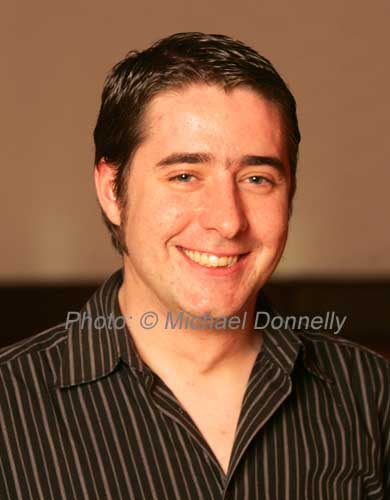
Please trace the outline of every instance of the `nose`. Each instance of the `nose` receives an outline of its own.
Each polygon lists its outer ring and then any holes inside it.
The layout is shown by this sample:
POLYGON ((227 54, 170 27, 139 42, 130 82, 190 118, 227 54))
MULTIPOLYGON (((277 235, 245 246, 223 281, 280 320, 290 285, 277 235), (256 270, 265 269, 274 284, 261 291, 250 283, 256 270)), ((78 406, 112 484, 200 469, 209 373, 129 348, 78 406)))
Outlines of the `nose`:
POLYGON ((240 233, 245 231, 248 226, 248 222, 242 202, 235 182, 231 179, 219 179, 219 182, 214 183, 206 192, 199 218, 200 225, 205 229, 212 229, 218 231, 220 235, 227 239, 232 239, 240 233))

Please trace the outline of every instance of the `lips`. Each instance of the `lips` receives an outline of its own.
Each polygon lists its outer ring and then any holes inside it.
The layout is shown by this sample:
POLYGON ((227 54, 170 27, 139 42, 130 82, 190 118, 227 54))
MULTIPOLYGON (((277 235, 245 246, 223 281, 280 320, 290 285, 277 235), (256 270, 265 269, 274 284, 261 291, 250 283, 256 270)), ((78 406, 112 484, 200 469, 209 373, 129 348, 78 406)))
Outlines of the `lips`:
POLYGON ((193 261, 202 266, 212 268, 224 268, 230 267, 236 264, 239 259, 241 254, 225 255, 222 256, 210 253, 202 252, 181 247, 181 249, 186 256, 193 261))

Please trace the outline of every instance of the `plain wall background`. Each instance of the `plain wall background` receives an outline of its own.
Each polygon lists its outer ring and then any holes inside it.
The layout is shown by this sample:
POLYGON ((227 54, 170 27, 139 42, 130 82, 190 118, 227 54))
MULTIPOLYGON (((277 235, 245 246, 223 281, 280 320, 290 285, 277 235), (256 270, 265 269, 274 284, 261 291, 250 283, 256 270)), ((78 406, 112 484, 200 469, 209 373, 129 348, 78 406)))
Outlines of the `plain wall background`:
POLYGON ((200 31, 226 34, 246 42, 271 60, 289 84, 296 98, 303 139, 298 170, 298 186, 288 245, 277 275, 282 278, 307 277, 382 278, 390 276, 389 186, 390 124, 389 1, 334 1, 322 3, 305 0, 292 2, 270 1, 213 2, 202 0, 192 3, 171 0, 159 3, 80 1, 58 2, 39 1, 3 4, 0 38, 2 68, 0 137, 1 141, 1 217, 0 282, 26 281, 101 280, 120 264, 101 219, 93 187, 93 149, 92 133, 97 115, 104 78, 109 69, 131 49, 142 49, 159 38, 178 31, 200 31))

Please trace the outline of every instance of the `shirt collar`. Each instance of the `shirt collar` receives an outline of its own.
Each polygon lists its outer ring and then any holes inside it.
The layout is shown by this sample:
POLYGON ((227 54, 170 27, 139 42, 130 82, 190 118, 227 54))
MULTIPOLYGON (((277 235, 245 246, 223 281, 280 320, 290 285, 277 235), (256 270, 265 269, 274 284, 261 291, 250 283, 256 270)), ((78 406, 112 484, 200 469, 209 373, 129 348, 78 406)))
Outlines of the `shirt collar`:
MULTIPOLYGON (((300 335, 295 333, 288 327, 282 327, 280 328, 264 328, 264 332, 262 349, 269 359, 279 366, 286 374, 291 374, 296 364, 301 360, 306 370, 315 376, 328 383, 333 383, 333 379, 322 364, 320 359, 316 354, 313 343, 308 336, 300 335)), ((270 315, 270 319, 269 323, 272 324, 272 318, 279 315, 268 298, 264 293, 260 292, 257 297, 256 307, 256 311, 265 311, 270 315)))
MULTIPOLYGON (((148 368, 139 356, 134 342, 126 327, 118 302, 118 292, 123 280, 123 270, 119 269, 95 292, 68 327, 66 340, 62 346, 60 365, 57 380, 59 387, 63 388, 90 382, 107 375, 113 371, 121 360, 138 373, 147 372, 148 368)), ((276 364, 287 374, 291 373, 300 356, 306 368, 309 372, 325 381, 331 381, 325 371, 316 358, 314 350, 309 342, 301 340, 298 335, 288 328, 282 329, 263 329, 263 345, 261 350, 272 362, 276 364)), ((261 291, 257 296, 256 311, 268 311, 272 316, 276 314, 267 298, 261 291)))
POLYGON ((107 375, 115 369, 121 359, 129 364, 129 366, 139 371, 143 371, 145 366, 138 354, 132 337, 128 333, 119 305, 118 292, 123 280, 123 270, 119 269, 95 292, 78 314, 77 320, 72 322, 69 327, 67 339, 63 346, 58 381, 60 387, 67 387, 92 381, 107 375))

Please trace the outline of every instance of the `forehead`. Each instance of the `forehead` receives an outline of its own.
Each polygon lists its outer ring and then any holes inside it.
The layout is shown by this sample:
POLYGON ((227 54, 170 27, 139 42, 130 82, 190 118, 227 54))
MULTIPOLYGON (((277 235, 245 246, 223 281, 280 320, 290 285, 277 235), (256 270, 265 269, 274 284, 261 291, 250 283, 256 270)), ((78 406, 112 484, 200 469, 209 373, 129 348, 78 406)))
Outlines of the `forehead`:
POLYGON ((261 146, 280 148, 283 141, 283 131, 281 114, 277 105, 263 97, 257 92, 247 87, 239 87, 226 91, 219 85, 194 84, 189 86, 175 90, 164 91, 153 98, 149 103, 145 111, 143 127, 146 141, 163 142, 175 142, 177 148, 188 146, 188 142, 195 140, 202 142, 230 143, 243 148, 261 146))

